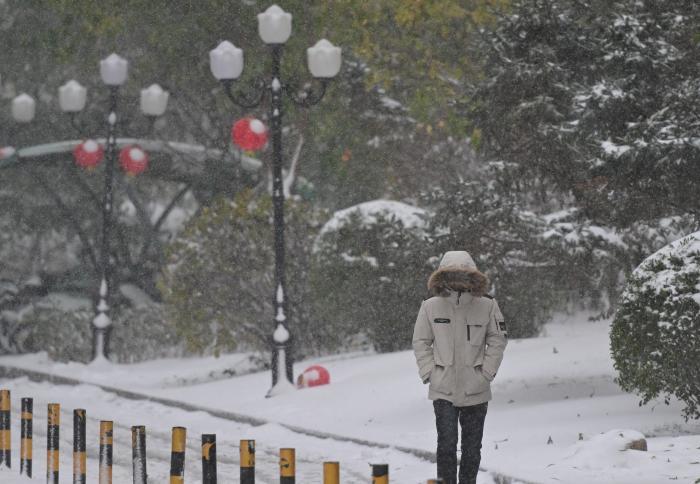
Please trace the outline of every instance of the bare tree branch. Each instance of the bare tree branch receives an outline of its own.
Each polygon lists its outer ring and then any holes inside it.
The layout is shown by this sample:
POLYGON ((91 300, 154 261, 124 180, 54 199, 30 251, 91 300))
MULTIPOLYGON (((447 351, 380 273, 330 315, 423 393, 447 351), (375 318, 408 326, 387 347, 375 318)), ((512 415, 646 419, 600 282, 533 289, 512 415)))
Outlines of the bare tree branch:
POLYGON ((162 225, 176 205, 182 198, 190 189, 191 185, 188 183, 180 190, 176 194, 169 203, 164 210, 157 220, 154 226, 154 231, 159 232, 162 225))
POLYGON ((73 211, 70 210, 52 187, 37 170, 30 166, 29 170, 32 175, 47 192, 55 202, 59 209, 64 215, 76 232, 83 245, 88 252, 89 258, 95 271, 99 270, 98 269, 97 259, 93 245, 90 242, 90 240, 80 225, 79 221, 75 217, 73 211))
POLYGON ((296 179, 296 174, 301 152, 304 142, 304 135, 300 133, 296 148, 286 177, 283 182, 283 191, 285 197, 290 197, 292 187, 296 179))
POLYGON ((153 245, 153 242, 158 242, 158 235, 163 224, 176 205, 190 189, 191 185, 189 183, 184 185, 184 187, 178 191, 168 204, 153 226, 152 227, 152 233, 153 237, 147 237, 144 243, 139 256, 137 264, 140 265, 144 262, 147 257, 148 252, 153 245))

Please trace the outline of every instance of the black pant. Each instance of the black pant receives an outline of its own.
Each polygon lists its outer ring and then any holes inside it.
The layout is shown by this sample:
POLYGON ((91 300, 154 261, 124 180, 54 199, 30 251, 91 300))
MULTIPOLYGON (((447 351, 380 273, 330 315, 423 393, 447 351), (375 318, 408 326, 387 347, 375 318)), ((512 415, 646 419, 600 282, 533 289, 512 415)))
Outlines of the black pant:
POLYGON ((458 439, 458 421, 461 427, 461 456, 459 468, 459 484, 475 484, 481 458, 481 445, 485 418, 487 413, 488 403, 484 403, 465 407, 455 407, 450 401, 439 399, 433 402, 435 413, 438 439, 437 450, 437 469, 438 477, 443 479, 444 484, 457 484, 457 458, 456 454, 458 439))

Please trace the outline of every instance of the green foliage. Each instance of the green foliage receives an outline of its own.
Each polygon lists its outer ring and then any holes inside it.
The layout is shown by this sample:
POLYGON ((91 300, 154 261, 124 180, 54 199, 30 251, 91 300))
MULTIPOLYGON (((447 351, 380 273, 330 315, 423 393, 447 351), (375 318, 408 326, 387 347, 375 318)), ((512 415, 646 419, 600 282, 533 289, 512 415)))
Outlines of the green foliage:
POLYGON ((699 102, 699 68, 697 42, 691 39, 700 27, 700 9, 685 0, 661 2, 578 0, 521 0, 513 2, 513 12, 500 18, 493 29, 486 30, 479 43, 486 56, 483 79, 465 103, 465 113, 483 132, 483 151, 489 157, 511 161, 513 188, 541 194, 541 204, 554 194, 559 199, 572 195, 587 217, 599 223, 627 227, 642 219, 650 222, 669 215, 700 214, 695 182, 698 178, 697 110, 689 109, 699 102))
POLYGON ((673 395, 685 404, 684 415, 688 418, 700 418, 700 312, 700 231, 664 248, 646 260, 630 277, 619 309, 616 314, 611 331, 611 349, 616 368, 619 372, 618 382, 625 390, 637 392, 645 404, 661 395, 667 404, 673 395))
MULTIPOLYGON (((200 214, 189 222, 185 230, 168 248, 168 262, 160 286, 168 314, 190 350, 198 352, 210 352, 231 351, 238 348, 267 350, 271 331, 274 327, 272 300, 274 293, 273 248, 271 218, 271 199, 267 197, 256 197, 251 190, 238 195, 233 201, 219 200, 210 207, 203 208, 200 214)), ((308 297, 307 280, 309 256, 316 213, 303 203, 289 201, 286 207, 287 274, 288 286, 287 291, 289 327, 301 351, 313 351, 326 336, 322 323, 309 317, 307 303, 308 297)))
POLYGON ((314 314, 326 323, 341 340, 356 334, 364 334, 377 351, 383 352, 403 350, 410 347, 415 318, 420 302, 426 294, 425 283, 429 274, 423 231, 421 227, 407 227, 394 214, 381 212, 365 217, 358 211, 351 211, 338 228, 321 234, 318 240, 311 280, 314 314))
MULTIPOLYGON (((17 347, 7 349, 22 352, 30 352, 45 351, 53 361, 70 361, 89 362, 91 357, 93 309, 88 306, 80 308, 68 309, 44 303, 26 307, 15 330, 17 347)), ((120 311, 114 313, 110 347, 110 360, 120 363, 133 363, 157 358, 181 356, 185 354, 183 346, 177 338, 175 328, 165 317, 161 305, 149 304, 136 307, 122 307, 120 311)), ((8 322, 0 319, 0 328, 8 322)))
POLYGON ((547 321, 553 309, 561 296, 553 286, 552 276, 557 267, 548 256, 545 246, 539 236, 544 225, 533 213, 522 210, 518 199, 482 181, 457 181, 426 193, 422 199, 434 212, 430 228, 430 245, 434 256, 449 250, 466 250, 472 254, 480 270, 488 275, 493 284, 494 293, 508 322, 511 337, 528 337, 536 334, 543 323, 547 321))
POLYGON ((323 18, 338 19, 332 26, 339 40, 373 67, 368 83, 381 85, 398 97, 410 107, 411 115, 424 122, 435 123, 442 119, 453 133, 465 135, 465 119, 454 115, 452 102, 464 95, 467 80, 474 80, 479 76, 481 53, 473 48, 479 29, 493 25, 498 14, 508 8, 509 0, 341 0, 332 2, 318 2, 318 9, 323 18))
POLYGON ((94 313, 87 308, 68 311, 50 307, 38 307, 21 318, 22 331, 22 351, 30 352, 37 351, 46 351, 51 359, 57 361, 74 361, 89 362, 91 354, 91 323, 94 313))

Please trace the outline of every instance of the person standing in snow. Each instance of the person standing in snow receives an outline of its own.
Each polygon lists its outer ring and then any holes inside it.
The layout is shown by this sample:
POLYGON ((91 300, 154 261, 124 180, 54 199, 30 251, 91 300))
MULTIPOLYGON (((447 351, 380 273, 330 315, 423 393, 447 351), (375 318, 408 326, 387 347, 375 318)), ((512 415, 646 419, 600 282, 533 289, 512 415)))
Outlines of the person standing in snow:
POLYGON ((447 484, 475 484, 481 458, 481 443, 488 402, 492 398, 490 383, 495 377, 502 360, 507 341, 507 332, 503 316, 495 299, 486 293, 489 286, 488 278, 478 270, 470 254, 465 251, 450 251, 445 253, 437 270, 429 277, 428 288, 433 297, 422 302, 416 322, 412 342, 421 380, 429 385, 429 399, 433 400, 438 439, 437 448, 437 475, 447 484), (458 426, 461 426, 461 458, 459 466, 459 481, 457 481, 457 460, 458 426))

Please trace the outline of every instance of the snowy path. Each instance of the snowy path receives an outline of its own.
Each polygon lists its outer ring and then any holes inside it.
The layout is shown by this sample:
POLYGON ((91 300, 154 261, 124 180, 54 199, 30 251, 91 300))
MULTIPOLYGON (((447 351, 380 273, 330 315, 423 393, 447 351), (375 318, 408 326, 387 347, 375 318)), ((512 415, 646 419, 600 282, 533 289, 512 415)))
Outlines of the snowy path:
MULTIPOLYGON (((494 399, 490 404, 485 428, 482 466, 488 471, 540 483, 659 484, 666 482, 694 483, 700 476, 700 421, 685 422, 681 415, 682 405, 673 399, 668 406, 659 401, 640 407, 637 396, 623 392, 614 382, 615 374, 609 352, 609 321, 588 322, 586 313, 573 316, 562 316, 547 326, 544 337, 511 341, 493 387, 494 399), (618 428, 642 432, 648 439, 649 452, 621 452, 614 440, 618 428), (600 440, 601 433, 610 433, 611 438, 600 440)), ((426 387, 419 382, 411 351, 377 355, 345 355, 320 361, 331 373, 332 384, 264 399, 269 386, 269 372, 239 375, 245 355, 225 355, 218 359, 163 360, 129 365, 99 366, 51 362, 43 354, 0 357, 0 368, 21 368, 110 386, 213 410, 215 415, 224 416, 233 413, 272 424, 234 428, 239 433, 226 445, 237 454, 237 438, 256 438, 262 444, 297 447, 299 457, 310 461, 339 460, 359 477, 345 482, 367 482, 368 463, 389 462, 393 481, 408 484, 423 482, 434 474, 434 465, 416 456, 434 453, 435 433, 432 405, 426 398, 426 387), (384 444, 390 448, 371 447, 357 442, 336 442, 296 433, 290 426, 384 444), (416 449, 414 456, 400 451, 398 447, 416 449), (261 437, 244 435, 247 428, 261 437)), ((318 360, 296 363, 296 374, 318 360)), ((177 419, 171 418, 160 429, 166 434, 177 419)), ((483 472, 479 484, 493 481, 483 472)), ((268 452, 276 463, 276 447, 268 452)), ((205 426, 196 432, 207 432, 205 426)))
MULTIPOLYGON (((297 476, 300 482, 312 484, 321 482, 322 461, 341 460, 341 479, 349 483, 369 481, 369 463, 392 462, 391 477, 398 482, 425 482, 409 476, 425 475, 428 479, 434 466, 430 463, 396 450, 362 446, 354 443, 335 442, 295 433, 276 424, 257 426, 238 423, 215 417, 203 412, 190 412, 147 401, 135 401, 116 396, 90 385, 70 386, 32 382, 25 378, 0 380, 0 387, 10 389, 13 396, 13 444, 19 439, 19 398, 31 395, 34 399, 34 480, 43 480, 45 472, 46 407, 49 402, 61 402, 61 482, 70 482, 72 439, 72 408, 83 407, 87 408, 88 477, 97 475, 97 461, 91 458, 97 455, 98 428, 100 419, 113 419, 115 424, 114 465, 114 482, 131 482, 131 426, 145 424, 147 429, 148 473, 153 482, 166 482, 169 472, 171 427, 178 425, 187 426, 188 442, 186 461, 186 482, 201 483, 201 458, 199 441, 201 433, 217 433, 217 454, 220 479, 229 481, 238 478, 238 443, 241 438, 256 439, 256 479, 263 484, 279 482, 278 459, 279 447, 293 447, 297 449, 297 476)), ((13 472, 19 472, 18 449, 14 448, 13 457, 13 472)), ((6 476, 2 474, 2 482, 6 483, 6 476)))

